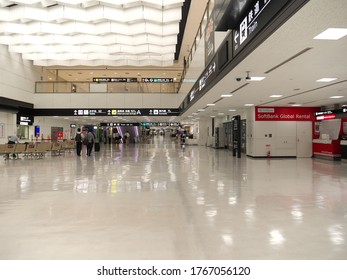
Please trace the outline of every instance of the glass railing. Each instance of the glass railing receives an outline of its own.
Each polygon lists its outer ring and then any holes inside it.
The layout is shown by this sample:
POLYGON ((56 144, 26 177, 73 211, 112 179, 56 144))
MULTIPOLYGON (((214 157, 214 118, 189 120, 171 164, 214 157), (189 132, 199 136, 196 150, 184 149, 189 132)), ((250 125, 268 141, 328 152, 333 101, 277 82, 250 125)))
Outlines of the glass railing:
POLYGON ((52 81, 37 81, 35 84, 35 93, 169 93, 178 93, 180 83, 176 82, 170 83, 146 83, 138 82, 116 83, 105 83, 83 82, 52 81))

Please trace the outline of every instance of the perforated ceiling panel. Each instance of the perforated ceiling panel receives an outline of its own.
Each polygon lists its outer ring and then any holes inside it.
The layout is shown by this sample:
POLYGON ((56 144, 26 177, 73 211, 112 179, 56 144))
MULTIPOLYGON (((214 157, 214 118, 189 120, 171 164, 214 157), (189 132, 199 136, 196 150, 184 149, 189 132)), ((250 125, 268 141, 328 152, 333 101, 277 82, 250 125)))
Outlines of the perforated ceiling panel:
POLYGON ((104 65, 115 66, 129 65, 134 66, 169 66, 173 64, 179 29, 179 23, 181 19, 181 11, 184 0, 149 0, 145 1, 127 0, 83 1, 78 0, 60 1, 40 1, 30 0, 12 1, 0 0, 0 44, 8 45, 10 52, 22 54, 23 59, 32 60, 35 65, 44 66, 60 65, 65 66, 100 66, 104 65))

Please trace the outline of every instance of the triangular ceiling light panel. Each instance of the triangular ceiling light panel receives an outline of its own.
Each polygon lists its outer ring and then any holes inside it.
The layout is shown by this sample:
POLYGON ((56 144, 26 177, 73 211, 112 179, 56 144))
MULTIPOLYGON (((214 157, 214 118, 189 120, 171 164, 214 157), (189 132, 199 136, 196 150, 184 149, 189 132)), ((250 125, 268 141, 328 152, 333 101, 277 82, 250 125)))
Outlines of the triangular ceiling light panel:
POLYGON ((0 0, 0 44, 8 45, 10 52, 20 53, 25 60, 32 60, 35 66, 125 66, 168 66, 173 65, 182 7, 184 0, 149 0, 145 1, 127 0, 81 1, 76 0, 56 1, 45 0, 47 1, 24 0, 16 1, 0 0))

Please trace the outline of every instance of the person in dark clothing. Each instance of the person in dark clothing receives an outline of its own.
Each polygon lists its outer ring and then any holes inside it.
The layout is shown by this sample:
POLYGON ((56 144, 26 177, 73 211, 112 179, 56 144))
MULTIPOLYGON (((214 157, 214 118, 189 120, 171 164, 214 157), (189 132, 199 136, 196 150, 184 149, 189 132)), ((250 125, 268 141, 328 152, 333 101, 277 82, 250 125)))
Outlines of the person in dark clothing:
POLYGON ((78 127, 77 132, 75 136, 76 148, 76 150, 77 156, 81 156, 82 146, 82 138, 81 129, 79 128, 78 127))
POLYGON ((94 145, 95 139, 94 133, 93 132, 91 128, 88 133, 86 137, 87 141, 87 156, 91 156, 91 153, 94 145))

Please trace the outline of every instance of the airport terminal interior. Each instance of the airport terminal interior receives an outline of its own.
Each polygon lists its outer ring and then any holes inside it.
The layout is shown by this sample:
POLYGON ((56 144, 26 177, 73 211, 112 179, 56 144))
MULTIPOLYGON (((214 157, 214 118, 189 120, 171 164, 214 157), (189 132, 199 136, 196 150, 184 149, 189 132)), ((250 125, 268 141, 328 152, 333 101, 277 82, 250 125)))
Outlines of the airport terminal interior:
POLYGON ((0 260, 347 260, 347 69, 347 0, 184 0, 24 1, 0 0, 0 260), (81 140, 75 137, 81 130, 81 140))

